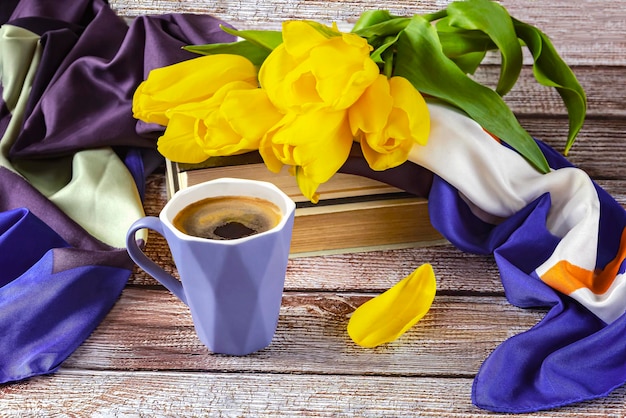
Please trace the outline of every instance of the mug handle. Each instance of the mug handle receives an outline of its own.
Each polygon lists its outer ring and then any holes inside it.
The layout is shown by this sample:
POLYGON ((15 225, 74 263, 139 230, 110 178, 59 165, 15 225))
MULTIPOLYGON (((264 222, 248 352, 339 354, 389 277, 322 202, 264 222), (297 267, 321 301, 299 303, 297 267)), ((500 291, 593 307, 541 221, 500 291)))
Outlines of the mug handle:
POLYGON ((162 223, 159 218, 152 216, 148 216, 135 221, 128 230, 126 238, 126 243, 128 254, 135 263, 158 281, 182 301, 187 304, 182 284, 181 282, 167 272, 144 254, 144 252, 140 249, 135 237, 136 232, 141 229, 151 229, 165 237, 162 223))

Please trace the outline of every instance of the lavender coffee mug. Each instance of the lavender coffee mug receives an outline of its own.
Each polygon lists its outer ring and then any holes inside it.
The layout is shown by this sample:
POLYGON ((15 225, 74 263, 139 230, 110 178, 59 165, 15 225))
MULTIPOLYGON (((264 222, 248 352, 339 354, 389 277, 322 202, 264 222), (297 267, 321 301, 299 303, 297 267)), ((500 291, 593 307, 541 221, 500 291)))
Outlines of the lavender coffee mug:
POLYGON ((295 207, 294 202, 273 184, 257 181, 223 178, 196 185, 177 192, 165 206, 158 217, 145 217, 135 222, 129 229, 126 239, 128 254, 138 265, 189 306, 195 329, 200 340, 214 353, 244 355, 263 349, 270 344, 277 326, 291 239, 295 207), (145 255, 138 245, 135 235, 137 231, 145 228, 152 229, 166 238, 181 280, 172 276, 145 255), (273 222, 272 215, 251 215, 246 205, 255 205, 260 202, 275 210, 273 222), (214 221, 231 209, 235 210, 236 220, 214 221), (194 209, 208 202, 214 203, 221 200, 221 206, 215 209, 194 209), (199 229, 210 229, 212 235, 198 236, 204 232, 193 230, 195 223, 204 223, 199 229), (257 230, 258 223, 266 224, 257 230), (247 224, 250 215, 254 219, 247 224), (201 210, 209 210, 208 215, 201 210))

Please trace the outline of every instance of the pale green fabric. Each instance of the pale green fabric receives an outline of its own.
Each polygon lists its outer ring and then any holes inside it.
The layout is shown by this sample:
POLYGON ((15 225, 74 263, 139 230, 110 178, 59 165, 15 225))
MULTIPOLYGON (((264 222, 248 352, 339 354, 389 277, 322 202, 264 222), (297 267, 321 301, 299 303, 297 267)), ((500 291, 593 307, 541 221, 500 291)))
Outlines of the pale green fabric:
MULTIPOLYGON (((110 245, 117 247, 125 247, 125 235, 131 224, 144 215, 139 195, 132 177, 123 163, 111 148, 80 151, 70 159, 59 159, 55 161, 61 171, 71 170, 71 180, 47 197, 84 228, 93 236, 110 245)), ((21 171, 21 174, 40 189, 53 190, 44 180, 50 178, 44 175, 48 170, 31 172, 21 171)))
POLYGON ((3 87, 2 98, 11 112, 14 109, 22 92, 21 86, 27 85, 30 89, 32 78, 39 62, 41 51, 39 43, 39 36, 25 29, 8 25, 4 25, 0 27, 0 67, 2 71, 0 78, 3 87), (28 79, 28 84, 23 83, 28 79))
POLYGON ((105 243, 120 248, 125 246, 125 236, 130 224, 144 215, 142 204, 132 176, 123 163, 111 148, 96 149, 81 151, 71 156, 41 160, 22 160, 13 162, 8 159, 8 151, 18 136, 24 117, 24 111, 31 89, 34 76, 41 56, 41 48, 38 35, 27 30, 9 25, 3 25, 0 29, 0 78, 3 88, 3 98, 12 114, 11 120, 5 134, 0 140, 0 165, 20 174, 89 233, 105 243))
POLYGON ((11 170, 16 171, 7 158, 9 150, 16 138, 23 121, 24 112, 35 74, 41 55, 41 48, 39 42, 39 36, 27 30, 9 25, 2 25, 0 29, 0 78, 3 90, 2 97, 12 115, 11 119, 4 135, 0 141, 0 165, 4 166, 11 170))

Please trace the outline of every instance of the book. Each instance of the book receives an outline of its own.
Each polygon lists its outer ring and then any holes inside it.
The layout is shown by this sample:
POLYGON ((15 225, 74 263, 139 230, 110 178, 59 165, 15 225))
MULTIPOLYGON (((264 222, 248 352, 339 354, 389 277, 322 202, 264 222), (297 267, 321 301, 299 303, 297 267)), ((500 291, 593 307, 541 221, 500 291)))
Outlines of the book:
MULTIPOLYGON (((297 203, 309 201, 301 193, 293 176, 289 174, 287 165, 278 173, 273 173, 267 168, 258 152, 251 152, 241 155, 221 157, 212 157, 201 163, 195 164, 188 164, 166 161, 168 195, 170 196, 178 190, 203 182, 224 177, 229 177, 272 182, 297 203)), ((337 173, 328 182, 321 184, 318 189, 321 199, 334 199, 359 196, 384 194, 403 191, 385 183, 365 177, 351 174, 337 173)))
POLYGON ((278 174, 268 170, 257 151, 236 156, 212 157, 199 164, 183 164, 166 160, 166 180, 169 197, 177 191, 205 181, 223 177, 230 177, 272 182, 296 202, 296 208, 290 255, 294 257, 365 251, 394 248, 408 248, 423 245, 429 245, 446 242, 431 224, 428 213, 428 203, 426 199, 414 196, 388 184, 362 176, 342 173, 335 174, 330 180, 319 187, 320 201, 315 205, 302 195, 295 180, 286 167, 278 174))
POLYGON ((364 196, 359 199, 342 199, 338 202, 324 202, 316 206, 296 207, 291 248, 291 257, 378 250, 400 248, 409 248, 426 245, 431 245, 446 242, 439 232, 431 225, 428 213, 428 203, 426 199, 412 196, 407 193, 395 193, 387 195, 364 196))

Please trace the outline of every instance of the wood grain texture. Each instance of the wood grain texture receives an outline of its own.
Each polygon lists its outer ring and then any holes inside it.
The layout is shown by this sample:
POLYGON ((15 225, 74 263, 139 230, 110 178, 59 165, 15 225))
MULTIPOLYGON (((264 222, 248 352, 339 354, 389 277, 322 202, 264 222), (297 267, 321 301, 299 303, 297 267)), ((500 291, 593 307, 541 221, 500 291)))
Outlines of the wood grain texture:
POLYGON ((364 349, 351 342, 346 330, 350 313, 374 295, 363 293, 285 293, 276 334, 272 343, 268 348, 244 357, 213 355, 196 337, 187 307, 165 290, 126 289, 107 319, 81 347, 65 362, 64 367, 83 369, 136 370, 200 370, 211 371, 334 374, 418 376, 473 376, 488 354, 504 340, 535 325, 546 312, 539 310, 522 310, 511 305, 502 297, 471 297, 437 296, 432 309, 420 323, 395 342, 373 349, 364 349))
MULTIPOLYGON (((441 0, 402 0, 396 1, 356 0, 252 0, 246 1, 230 0, 222 1, 198 0, 111 0, 110 4, 121 16, 128 17, 172 12, 210 14, 223 20, 241 29, 277 29, 285 19, 311 19, 326 22, 337 22, 343 30, 349 29, 363 11, 375 9, 386 9, 397 15, 407 16, 412 14, 433 12, 446 6, 451 1, 441 0)), ((591 66, 606 65, 626 65, 626 41, 624 37, 626 30, 626 0, 613 0, 609 2, 601 0, 553 0, 549 1, 531 0, 506 0, 499 2, 507 8, 512 16, 538 27, 550 37, 558 51, 570 64, 591 66)))
MULTIPOLYGON (((292 374, 254 374, 199 372, 118 372, 69 370, 65 369, 52 376, 37 377, 26 383, 0 387, 3 415, 20 417, 41 416, 68 417, 166 417, 181 416, 190 417, 209 416, 232 417, 382 417, 413 416, 463 418, 487 418, 505 415, 489 413, 473 406, 470 401, 471 379, 459 378, 439 378, 331 375, 319 376, 292 374)), ((624 399, 625 391, 622 387, 605 399, 582 403, 552 411, 515 415, 520 418, 535 417, 576 417, 585 418, 618 417, 626 406, 624 399)))

